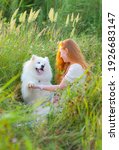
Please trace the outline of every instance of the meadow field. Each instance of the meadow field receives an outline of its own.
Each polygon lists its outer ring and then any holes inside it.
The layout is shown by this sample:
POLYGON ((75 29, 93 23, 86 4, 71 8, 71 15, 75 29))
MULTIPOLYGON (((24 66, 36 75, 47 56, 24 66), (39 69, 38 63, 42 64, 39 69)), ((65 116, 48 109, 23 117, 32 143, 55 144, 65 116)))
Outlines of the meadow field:
POLYGON ((102 70, 102 66, 101 19, 101 0, 73 0, 75 1, 67 0, 62 1, 60 0, 38 0, 30 1, 18 0, 1 0, 0 5, 0 150, 102 150, 102 75, 101 77, 102 70), (77 87, 77 81, 72 85, 62 91, 58 91, 61 99, 65 101, 56 107, 56 110, 53 106, 46 120, 37 122, 35 120, 37 116, 33 115, 33 110, 37 107, 36 105, 30 106, 24 104, 21 94, 21 76, 23 63, 27 60, 34 54, 44 57, 45 56, 49 57, 49 58, 53 73, 53 78, 52 83, 55 84, 55 58, 58 47, 57 48, 58 42, 68 38, 74 39, 78 44, 90 66, 90 75, 85 84, 77 87))

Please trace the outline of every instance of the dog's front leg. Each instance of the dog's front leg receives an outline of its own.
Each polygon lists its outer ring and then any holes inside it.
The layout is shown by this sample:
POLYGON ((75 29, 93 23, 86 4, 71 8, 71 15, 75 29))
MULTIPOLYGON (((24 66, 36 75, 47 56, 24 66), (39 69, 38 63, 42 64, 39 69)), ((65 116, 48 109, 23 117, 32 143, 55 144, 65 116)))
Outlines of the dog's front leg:
POLYGON ((28 84, 28 88, 34 88, 36 84, 35 83, 30 81, 28 84))

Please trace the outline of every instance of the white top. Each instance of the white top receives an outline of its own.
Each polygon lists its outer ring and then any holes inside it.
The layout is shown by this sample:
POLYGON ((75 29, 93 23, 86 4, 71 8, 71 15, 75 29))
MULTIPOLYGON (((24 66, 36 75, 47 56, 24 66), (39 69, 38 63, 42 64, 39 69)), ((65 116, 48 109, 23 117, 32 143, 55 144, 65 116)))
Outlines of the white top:
MULTIPOLYGON (((85 70, 84 70, 80 64, 74 63, 76 64, 73 64, 70 66, 68 71, 64 78, 65 79, 71 83, 77 78, 78 78, 82 75, 83 75, 85 70)), ((80 81, 83 82, 85 80, 86 76, 85 74, 80 81)))

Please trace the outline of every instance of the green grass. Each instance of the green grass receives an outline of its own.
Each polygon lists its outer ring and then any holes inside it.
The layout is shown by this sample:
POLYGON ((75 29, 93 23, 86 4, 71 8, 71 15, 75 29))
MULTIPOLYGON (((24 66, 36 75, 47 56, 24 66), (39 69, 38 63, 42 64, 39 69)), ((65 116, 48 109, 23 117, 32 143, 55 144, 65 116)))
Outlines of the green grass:
POLYGON ((72 0, 48 0, 26 0, 28 1, 22 0, 1 0, 0 6, 0 10, 4 13, 3 14, 9 21, 14 11, 18 8, 19 8, 20 13, 25 11, 26 10, 29 12, 32 7, 34 10, 41 9, 40 15, 38 17, 37 22, 38 20, 38 25, 40 28, 40 29, 44 27, 44 23, 47 23, 48 19, 48 14, 50 9, 53 8, 54 8, 56 13, 58 10, 60 17, 58 17, 58 23, 59 27, 62 26, 63 21, 64 23, 64 19, 69 13, 71 17, 71 15, 73 12, 75 16, 78 12, 80 16, 80 20, 78 23, 76 27, 76 31, 79 35, 82 32, 87 32, 91 34, 95 34, 95 33, 101 36, 101 26, 102 16, 101 18, 102 1, 100 0, 72 0))
MULTIPOLYGON (((0 149, 5 150, 7 149, 12 150, 57 150, 55 149, 62 150, 101 150, 101 82, 101 39, 97 34, 93 32, 86 34, 86 32, 82 32, 79 36, 76 31, 71 35, 72 29, 72 22, 69 22, 68 27, 65 27, 66 15, 63 19, 65 20, 62 24, 62 26, 58 26, 57 22, 51 23, 49 19, 44 25, 43 29, 39 30, 38 23, 34 22, 28 23, 26 18, 26 23, 18 23, 14 25, 5 21, 3 17, 0 22, 1 26, 0 31, 1 32, 0 37, 0 149), (40 56, 48 56, 53 69, 53 73, 55 76, 55 58, 57 50, 57 42, 65 39, 70 37, 76 41, 80 47, 91 67, 91 75, 89 80, 84 84, 86 85, 77 86, 77 82, 73 85, 62 91, 59 91, 60 97, 60 102, 61 102, 57 108, 53 107, 48 117, 44 122, 40 122, 36 123, 34 120, 36 116, 32 113, 36 106, 29 106, 25 105, 22 101, 20 89, 20 85, 21 83, 20 78, 22 71, 22 66, 24 62, 30 58, 32 54, 36 54, 40 56), (12 29, 10 29, 10 25, 12 25, 12 29), (62 112, 60 111, 62 107, 62 112), (29 122, 34 121, 31 123, 29 122)), ((52 83, 55 83, 54 78, 52 83)), ((15 16, 20 16, 20 14, 15 16)))

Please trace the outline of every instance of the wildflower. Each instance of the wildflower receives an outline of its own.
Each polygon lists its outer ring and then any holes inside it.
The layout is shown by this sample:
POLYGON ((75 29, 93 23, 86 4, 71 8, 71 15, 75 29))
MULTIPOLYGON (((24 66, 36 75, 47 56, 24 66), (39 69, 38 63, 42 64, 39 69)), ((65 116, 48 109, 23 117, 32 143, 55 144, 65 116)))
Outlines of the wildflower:
POLYGON ((54 22, 54 8, 51 8, 48 15, 51 22, 54 22))
POLYGON ((72 37, 73 36, 75 31, 75 27, 74 27, 71 32, 70 37, 72 37))
POLYGON ((11 18, 12 21, 16 16, 18 12, 19 8, 17 9, 16 9, 11 18))
POLYGON ((15 18, 18 12, 19 8, 17 9, 16 9, 11 18, 10 23, 10 31, 12 31, 15 27, 16 29, 16 19, 15 18))
POLYGON ((65 26, 68 26, 69 22, 69 15, 68 13, 66 21, 65 26))
POLYGON ((26 10, 25 12, 21 14, 19 18, 19 22, 24 23, 26 18, 26 10))
POLYGON ((79 12, 78 14, 75 20, 76 20, 76 24, 79 20, 79 12))
POLYGON ((21 25, 18 25, 16 29, 16 33, 20 34, 18 33, 20 33, 20 29, 21 25))
POLYGON ((39 9, 37 12, 36 10, 36 14, 34 11, 34 20, 36 20, 36 18, 37 18, 40 11, 39 9))
POLYGON ((31 21, 32 23, 33 13, 33 9, 31 9, 30 12, 28 19, 29 24, 31 21))
POLYGON ((55 13, 54 22, 58 21, 57 20, 58 14, 58 12, 55 13))
POLYGON ((16 19, 11 19, 10 24, 10 31, 14 30, 16 27, 16 19))
POLYGON ((74 20, 72 26, 73 27, 75 27, 75 24, 76 20, 74 20))
POLYGON ((34 9, 31 9, 28 19, 28 23, 35 21, 38 16, 38 15, 40 11, 41 10, 36 11, 36 12, 32 10, 34 9))

